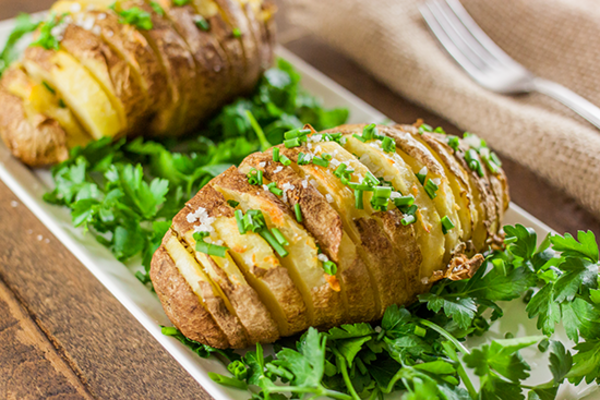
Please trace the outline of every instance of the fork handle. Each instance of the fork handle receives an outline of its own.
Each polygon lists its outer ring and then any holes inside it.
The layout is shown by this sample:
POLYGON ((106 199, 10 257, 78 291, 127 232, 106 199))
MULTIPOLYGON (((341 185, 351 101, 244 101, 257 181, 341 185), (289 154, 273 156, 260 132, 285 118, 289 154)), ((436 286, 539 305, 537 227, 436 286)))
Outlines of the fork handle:
POLYGON ((600 130, 600 108, 590 102, 567 88, 554 82, 540 78, 535 78, 533 81, 533 90, 546 95, 560 102, 575 112, 595 126, 600 130))

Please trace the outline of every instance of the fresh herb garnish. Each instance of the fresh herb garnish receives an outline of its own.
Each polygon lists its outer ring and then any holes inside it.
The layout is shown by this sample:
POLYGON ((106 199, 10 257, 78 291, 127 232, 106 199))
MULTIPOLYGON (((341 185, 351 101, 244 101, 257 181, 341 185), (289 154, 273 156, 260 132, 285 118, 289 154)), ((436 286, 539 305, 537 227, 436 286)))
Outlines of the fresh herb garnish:
POLYGON ((151 30, 153 26, 151 15, 149 12, 143 10, 136 6, 127 9, 118 11, 117 13, 120 17, 119 22, 124 24, 128 24, 136 27, 143 30, 151 30))
MULTIPOLYGON (((389 306, 378 326, 365 323, 343 325, 322 333, 311 327, 294 346, 286 338, 275 344, 276 356, 265 357, 261 345, 238 360, 228 361, 228 368, 233 377, 211 376, 219 383, 249 390, 255 399, 307 398, 319 396, 347 400, 374 399, 394 391, 404 392, 402 399, 503 400, 554 399, 561 384, 566 380, 578 385, 582 381, 600 383, 600 352, 598 303, 593 300, 598 290, 598 249, 592 232, 579 232, 577 240, 569 235, 551 235, 537 248, 535 232, 518 225, 505 227, 508 245, 506 250, 489 253, 485 262, 470 279, 458 280, 443 279, 435 284, 429 293, 418 296, 420 301, 407 308, 389 306), (588 310, 577 319, 564 312, 541 326, 550 327, 561 320, 571 338, 580 342, 574 347, 574 355, 561 343, 539 336, 515 338, 511 335, 469 349, 463 342, 467 336, 480 334, 489 329, 491 322, 503 316, 498 302, 512 300, 541 285, 541 291, 550 286, 551 294, 540 295, 554 299, 559 309, 588 310), (532 368, 518 352, 537 344, 540 351, 549 351, 548 367, 552 374, 551 381, 535 386, 523 384, 532 368)), ((197 349, 198 344, 193 342, 190 347, 197 349)))
POLYGON ((64 16, 58 16, 53 11, 48 17, 47 21, 43 22, 39 30, 39 35, 37 39, 30 44, 30 46, 38 46, 42 47, 47 50, 58 50, 60 46, 60 40, 62 39, 55 34, 55 30, 62 22, 64 16))

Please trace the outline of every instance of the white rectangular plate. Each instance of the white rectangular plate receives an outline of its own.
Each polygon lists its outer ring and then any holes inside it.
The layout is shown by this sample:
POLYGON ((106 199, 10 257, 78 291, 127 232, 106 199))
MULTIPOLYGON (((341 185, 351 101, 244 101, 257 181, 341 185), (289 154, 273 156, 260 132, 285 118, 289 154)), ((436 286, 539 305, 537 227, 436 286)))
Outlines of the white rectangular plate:
MULTIPOLYGON (((244 391, 223 387, 213 382, 208 376, 207 372, 228 373, 218 360, 200 358, 176 340, 162 335, 159 325, 170 325, 157 297, 153 294, 134 277, 132 271, 141 268, 140 265, 124 265, 115 259, 111 252, 96 241, 92 235, 84 235, 72 226, 69 209, 46 204, 41 197, 51 188, 52 182, 49 170, 31 170, 11 156, 7 148, 0 141, 0 178, 19 198, 82 263, 135 317, 194 378, 216 399, 248 399, 248 394, 244 391)), ((293 64, 302 76, 302 85, 308 92, 321 98, 327 107, 344 107, 350 109, 350 122, 383 122, 387 118, 376 110, 285 49, 280 47, 276 54, 293 64)), ((538 335, 534 321, 529 320, 520 301, 515 301, 506 305, 505 312, 512 317, 502 319, 494 324, 490 332, 483 337, 472 341, 475 346, 485 340, 503 337, 506 332, 512 332, 515 336, 538 335)), ((538 237, 543 239, 551 229, 514 204, 510 205, 504 223, 509 224, 519 223, 534 228, 538 233, 538 237)), ((524 352, 532 367, 532 376, 528 382, 535 384, 545 382, 552 378, 547 366, 547 354, 537 355, 535 351, 524 352)), ((558 399, 600 399, 597 391, 591 393, 590 388, 564 386, 558 399)), ((13 25, 13 20, 0 22, 0 44, 4 43, 13 25)), ((555 336, 565 343, 571 343, 562 331, 555 336)))

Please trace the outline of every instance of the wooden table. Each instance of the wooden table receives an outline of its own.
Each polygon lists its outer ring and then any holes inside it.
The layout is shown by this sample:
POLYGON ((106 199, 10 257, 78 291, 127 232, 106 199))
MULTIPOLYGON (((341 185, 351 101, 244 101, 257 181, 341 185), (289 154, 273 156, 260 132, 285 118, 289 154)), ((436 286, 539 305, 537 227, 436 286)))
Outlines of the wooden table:
MULTIPOLYGON (((0 399, 156 399, 160 398, 179 399, 205 398, 209 397, 198 385, 87 270, 47 230, 4 184, 0 181, 0 242, 2 246, 0 250, 0 399)), ((333 79, 394 120, 401 122, 412 122, 420 116, 431 124, 444 126, 449 133, 458 133, 457 129, 445 121, 397 96, 343 56, 324 45, 314 38, 303 36, 285 22, 285 14, 280 12, 280 36, 288 48, 333 79)), ((590 229, 600 235, 600 223, 565 196, 514 162, 504 160, 514 201, 559 232, 574 232, 578 229, 590 229)), ((12 18, 20 11, 33 12, 47 9, 53 0, 0 0, 0 19, 12 18)))

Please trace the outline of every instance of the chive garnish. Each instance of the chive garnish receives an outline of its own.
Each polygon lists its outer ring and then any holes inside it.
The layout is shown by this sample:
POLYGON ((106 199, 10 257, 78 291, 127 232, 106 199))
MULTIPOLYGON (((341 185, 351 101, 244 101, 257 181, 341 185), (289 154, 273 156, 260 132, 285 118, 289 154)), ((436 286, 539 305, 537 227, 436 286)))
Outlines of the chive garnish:
POLYGON ((404 207, 408 207, 414 204, 415 198, 413 195, 406 195, 408 196, 403 196, 395 198, 393 201, 396 206, 396 207, 400 208, 404 207))
POLYGON ((238 206, 240 203, 234 200, 227 200, 228 205, 234 208, 238 206))
POLYGON ((355 200, 355 208, 358 209, 362 209, 364 208, 363 201, 363 191, 359 190, 354 190, 355 200))
POLYGON ((242 210, 238 210, 240 209, 236 210, 234 214, 235 216, 238 228, 240 234, 244 235, 246 232, 244 221, 243 219, 244 217, 242 210))
POLYGON ((291 160, 287 157, 284 155, 280 155, 279 160, 284 166, 287 166, 291 165, 291 160))
POLYGON ((290 244, 289 243, 281 232, 278 228, 272 228, 271 231, 277 241, 283 246, 287 246, 290 244))
POLYGON ((337 266, 334 262, 327 260, 329 261, 324 262, 323 264, 323 268, 326 274, 334 276, 337 272, 337 266))
POLYGON ((424 184, 428 171, 427 167, 423 167, 416 175, 416 176, 421 184, 424 184))
POLYGON ((319 166, 326 168, 329 166, 329 161, 319 157, 315 157, 312 159, 312 163, 319 166))
POLYGON ((267 187, 270 192, 278 196, 282 196, 283 194, 283 190, 277 187, 277 186, 276 182, 272 182, 267 185, 267 187))
POLYGON ((263 229, 258 232, 262 238, 266 240, 269 244, 275 251, 281 257, 286 257, 289 253, 285 249, 275 238, 271 232, 267 229, 263 229))
POLYGON ((454 223, 452 222, 448 216, 444 216, 441 220, 442 226, 442 230, 444 235, 451 229, 455 227, 454 223))
POLYGON ((437 193, 436 193, 439 188, 439 187, 433 180, 429 179, 428 178, 426 182, 424 185, 424 189, 431 199, 433 199, 437 197, 437 193))
POLYGON ((274 147, 273 150, 273 161, 275 162, 279 162, 280 160, 280 151, 278 147, 274 147))
POLYGON ((302 222, 302 215, 300 206, 297 202, 294 206, 294 210, 296 218, 296 219, 298 222, 302 222))
POLYGON ((396 145, 394 140, 387 136, 385 136, 382 141, 382 142, 381 146, 383 151, 387 153, 394 153, 396 150, 396 145))
POLYGON ((284 141, 284 144, 286 148, 300 147, 301 143, 299 138, 294 138, 292 139, 288 139, 284 141))
POLYGON ((209 232, 202 231, 194 233, 193 237, 196 242, 195 250, 202 253, 207 254, 210 256, 225 257, 226 253, 229 248, 225 246, 217 245, 211 243, 207 243, 203 240, 210 235, 209 232))
POLYGON ((401 221, 402 225, 407 226, 417 221, 414 215, 406 215, 401 221))

